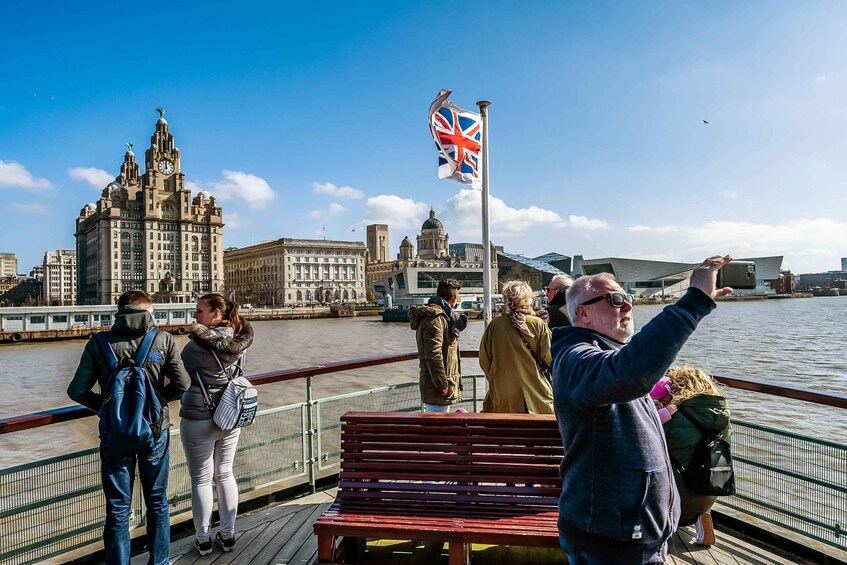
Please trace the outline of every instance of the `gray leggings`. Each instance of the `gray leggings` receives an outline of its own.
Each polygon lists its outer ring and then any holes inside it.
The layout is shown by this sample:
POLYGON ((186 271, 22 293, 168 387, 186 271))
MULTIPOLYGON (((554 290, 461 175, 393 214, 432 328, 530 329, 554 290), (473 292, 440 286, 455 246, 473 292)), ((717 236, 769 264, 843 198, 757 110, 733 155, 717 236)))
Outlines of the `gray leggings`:
POLYGON ((191 495, 193 519, 197 538, 202 542, 211 540, 211 519, 213 508, 213 480, 216 487, 221 526, 220 531, 222 538, 234 538, 238 499, 238 487, 232 472, 233 464, 241 429, 237 428, 230 431, 220 430, 212 419, 202 420, 191 420, 183 418, 180 423, 180 435, 191 480, 191 495))

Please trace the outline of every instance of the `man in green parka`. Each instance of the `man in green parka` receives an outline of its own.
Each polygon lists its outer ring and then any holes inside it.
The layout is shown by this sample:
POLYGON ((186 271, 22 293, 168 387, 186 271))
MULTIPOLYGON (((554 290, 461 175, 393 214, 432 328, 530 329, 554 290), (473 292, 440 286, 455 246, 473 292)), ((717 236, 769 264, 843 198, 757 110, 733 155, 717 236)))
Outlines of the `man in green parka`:
POLYGON ((436 296, 431 297, 426 305, 413 307, 410 311, 410 326, 415 330, 420 370, 420 385, 421 399, 425 412, 448 412, 451 406, 461 401, 461 378, 458 337, 467 324, 467 316, 454 311, 458 298, 458 292, 461 286, 456 279, 447 279, 439 282, 436 296))

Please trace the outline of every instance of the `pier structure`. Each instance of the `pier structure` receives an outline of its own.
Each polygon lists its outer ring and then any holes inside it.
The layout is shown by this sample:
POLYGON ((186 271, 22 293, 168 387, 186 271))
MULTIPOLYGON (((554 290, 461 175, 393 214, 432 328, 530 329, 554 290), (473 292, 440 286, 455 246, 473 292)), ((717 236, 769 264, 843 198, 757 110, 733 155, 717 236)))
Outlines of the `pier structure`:
MULTIPOLYGON (((351 419, 350 410, 390 421, 371 424, 369 443, 391 438, 403 454, 398 462, 369 463, 368 473, 386 474, 380 487, 396 491, 392 498, 421 487, 433 492, 418 504, 423 511, 411 517, 412 521, 438 520, 430 515, 450 503, 478 513, 486 509, 455 498, 476 496, 478 492, 534 489, 543 483, 552 504, 559 494, 556 472, 529 481, 506 475, 494 481, 475 479, 465 472, 480 464, 497 473, 502 471, 479 458, 496 459, 503 466, 513 465, 524 473, 561 462, 562 445, 554 442, 543 455, 526 455, 546 440, 534 435, 521 435, 517 428, 552 422, 552 416, 513 414, 476 414, 487 391, 484 375, 463 374, 465 414, 413 414, 421 409, 418 381, 320 398, 314 397, 314 379, 338 379, 377 365, 417 363, 416 351, 394 355, 334 362, 249 376, 255 386, 297 381, 305 385, 300 402, 263 409, 252 426, 243 429, 234 471, 239 484, 239 517, 236 550, 224 557, 218 552, 201 562, 262 563, 312 563, 319 554, 313 524, 322 512, 330 519, 338 507, 328 507, 346 489, 355 489, 361 501, 371 497, 350 465, 361 465, 364 457, 382 457, 383 448, 344 441, 344 422, 351 419), (391 427, 390 419, 443 420, 456 430, 431 442, 427 436, 391 427), (514 420, 514 426, 503 426, 503 433, 482 443, 473 439, 474 421, 492 419, 514 420), (499 437, 509 441, 525 437, 525 445, 503 449, 499 437), (304 493, 314 493, 279 506, 278 502, 304 493), (444 482, 447 474, 460 474, 461 480, 444 482), (427 462, 423 469, 411 466, 427 462)), ((693 527, 681 528, 671 541, 669 563, 774 563, 845 562, 847 553, 844 529, 846 447, 843 442, 807 436, 779 428, 763 413, 750 420, 734 418, 732 447, 736 478, 736 495, 720 498, 712 513, 718 528, 718 543, 710 549, 692 544, 693 527)), ((91 561, 101 554, 103 509, 98 448, 94 447, 2 469, 4 514, 0 519, 0 561, 12 564, 91 561)), ((356 531, 343 541, 349 553, 364 553, 365 562, 392 564, 447 562, 447 544, 458 540, 469 524, 461 523, 453 531, 356 542, 356 531)), ((191 517, 191 487, 181 441, 171 442, 169 492, 172 540, 171 559, 195 563, 191 517)), ((554 530, 549 549, 525 547, 505 537, 469 547, 452 562, 466 563, 466 555, 479 563, 565 563, 554 530)), ((743 377, 715 376, 722 385, 829 410, 835 420, 847 406, 845 394, 789 387, 743 377)), ((94 416, 87 408, 72 406, 0 419, 0 436, 94 416)), ((133 498, 129 528, 138 552, 142 552, 147 517, 141 495, 133 498)), ((376 505, 371 525, 392 520, 391 505, 376 505)), ((534 509, 515 504, 519 516, 530 515, 534 509)), ((507 528, 511 521, 502 518, 491 529, 507 528)), ((462 358, 477 358, 478 351, 462 350, 462 358)), ((139 554, 131 563, 144 563, 148 556, 139 554)))

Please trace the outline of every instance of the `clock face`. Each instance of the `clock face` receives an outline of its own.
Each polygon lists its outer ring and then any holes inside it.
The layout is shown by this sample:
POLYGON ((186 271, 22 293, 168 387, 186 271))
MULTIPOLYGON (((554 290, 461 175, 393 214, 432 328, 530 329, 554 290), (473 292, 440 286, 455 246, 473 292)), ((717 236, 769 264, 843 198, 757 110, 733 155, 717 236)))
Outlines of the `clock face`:
POLYGON ((166 174, 170 174, 174 172, 175 168, 174 169, 174 164, 171 160, 163 159, 158 162, 158 170, 162 173, 166 174))

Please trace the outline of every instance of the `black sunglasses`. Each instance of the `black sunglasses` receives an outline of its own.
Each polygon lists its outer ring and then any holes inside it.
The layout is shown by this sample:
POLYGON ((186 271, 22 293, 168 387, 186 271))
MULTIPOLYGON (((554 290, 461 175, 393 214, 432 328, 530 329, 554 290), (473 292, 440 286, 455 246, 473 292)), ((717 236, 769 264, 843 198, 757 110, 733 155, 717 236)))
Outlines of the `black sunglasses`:
POLYGON ((616 308, 621 308, 625 302, 631 304, 633 303, 635 297, 631 294, 626 294, 619 292, 611 292, 596 297, 580 304, 583 305, 589 305, 600 301, 606 298, 608 298, 611 305, 616 308))

